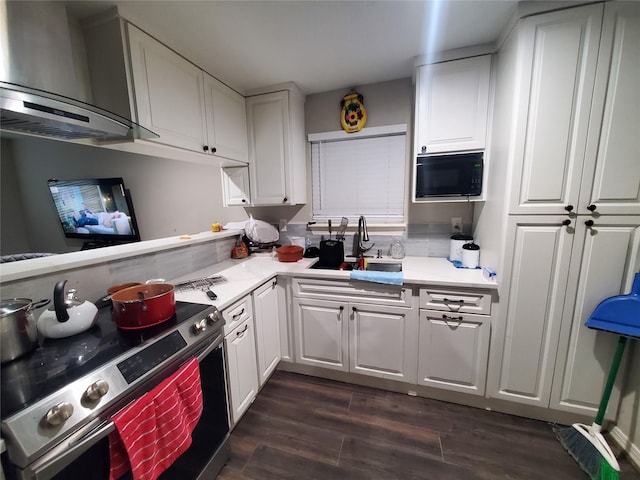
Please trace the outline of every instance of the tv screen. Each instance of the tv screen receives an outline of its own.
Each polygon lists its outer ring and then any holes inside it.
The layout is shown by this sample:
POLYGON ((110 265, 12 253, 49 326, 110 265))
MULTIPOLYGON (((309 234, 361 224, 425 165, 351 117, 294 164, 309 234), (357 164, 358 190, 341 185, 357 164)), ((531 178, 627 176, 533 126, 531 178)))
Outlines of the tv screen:
POLYGON ((122 178, 108 178, 102 179, 67 180, 48 180, 48 186, 64 233, 67 238, 79 238, 87 240, 82 249, 139 241, 140 237, 129 191, 126 189, 122 178))

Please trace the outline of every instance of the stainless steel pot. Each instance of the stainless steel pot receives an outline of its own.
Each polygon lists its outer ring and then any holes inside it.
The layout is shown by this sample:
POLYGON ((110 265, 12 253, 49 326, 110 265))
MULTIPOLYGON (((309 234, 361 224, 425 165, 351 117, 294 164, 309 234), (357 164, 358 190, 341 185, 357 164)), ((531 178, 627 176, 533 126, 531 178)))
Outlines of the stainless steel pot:
POLYGON ((34 303, 31 299, 21 298, 15 298, 0 301, 0 337, 1 345, 0 356, 1 364, 15 359, 33 350, 37 345, 37 331, 36 322, 32 313, 35 309, 43 307, 50 303, 50 299, 44 299, 34 303))

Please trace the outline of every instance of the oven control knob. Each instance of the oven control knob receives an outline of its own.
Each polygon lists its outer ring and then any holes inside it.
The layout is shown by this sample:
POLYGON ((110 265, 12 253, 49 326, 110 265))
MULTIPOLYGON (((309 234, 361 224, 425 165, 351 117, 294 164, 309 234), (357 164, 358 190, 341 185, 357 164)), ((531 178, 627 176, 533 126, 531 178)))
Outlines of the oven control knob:
POLYGON ((68 402, 61 402, 48 410, 44 417, 44 423, 49 426, 59 426, 71 417, 74 411, 73 405, 68 402))
POLYGON ((83 395, 83 400, 95 402, 107 394, 109 390, 109 385, 106 381, 102 380, 98 380, 89 386, 85 391, 83 395))
POLYGON ((207 327, 207 323, 206 319, 204 319, 197 321, 193 326, 193 332, 197 335, 205 331, 207 327))
POLYGON ((210 325, 212 325, 219 321, 219 320, 223 318, 219 310, 215 310, 214 312, 208 314, 207 316, 207 320, 210 325))

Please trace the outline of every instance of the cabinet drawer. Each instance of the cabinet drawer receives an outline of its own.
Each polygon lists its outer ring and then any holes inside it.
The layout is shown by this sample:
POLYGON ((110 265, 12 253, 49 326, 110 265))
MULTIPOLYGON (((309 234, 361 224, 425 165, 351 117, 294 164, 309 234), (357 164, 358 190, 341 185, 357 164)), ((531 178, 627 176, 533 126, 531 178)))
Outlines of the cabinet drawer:
POLYGON ((365 302, 370 304, 403 306, 412 307, 412 289, 404 286, 388 285, 354 281, 327 280, 304 278, 293 278, 293 295, 300 298, 328 299, 342 301, 352 301, 365 302))
POLYGON ((445 313, 441 311, 420 310, 418 370, 418 384, 428 386, 478 395, 484 395, 487 369, 490 329, 490 317, 482 315, 445 313))
POLYGON ((467 313, 484 314, 489 315, 491 312, 491 294, 488 292, 468 291, 452 290, 433 288, 421 288, 419 296, 420 308, 426 308, 434 310, 441 310, 454 312, 467 313))
POLYGON ((251 298, 250 296, 246 296, 234 304, 221 311, 225 320, 224 332, 225 336, 231 332, 243 322, 253 316, 253 310, 251 298))

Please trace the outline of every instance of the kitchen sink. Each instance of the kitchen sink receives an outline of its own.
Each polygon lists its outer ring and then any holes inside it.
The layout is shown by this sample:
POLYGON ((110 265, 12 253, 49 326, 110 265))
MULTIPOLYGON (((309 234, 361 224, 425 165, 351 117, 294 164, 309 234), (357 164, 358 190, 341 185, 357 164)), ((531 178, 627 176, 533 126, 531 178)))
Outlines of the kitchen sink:
POLYGON ((366 270, 372 271, 393 272, 402 272, 402 262, 373 262, 369 261, 367 265, 366 270))
MULTIPOLYGON (((395 272, 402 272, 402 261, 387 261, 376 259, 367 259, 367 267, 364 269, 370 271, 395 272)), ((342 270, 348 271, 353 270, 357 270, 358 261, 348 259, 340 267, 336 266, 328 266, 320 263, 316 263, 309 268, 313 269, 342 270)))

